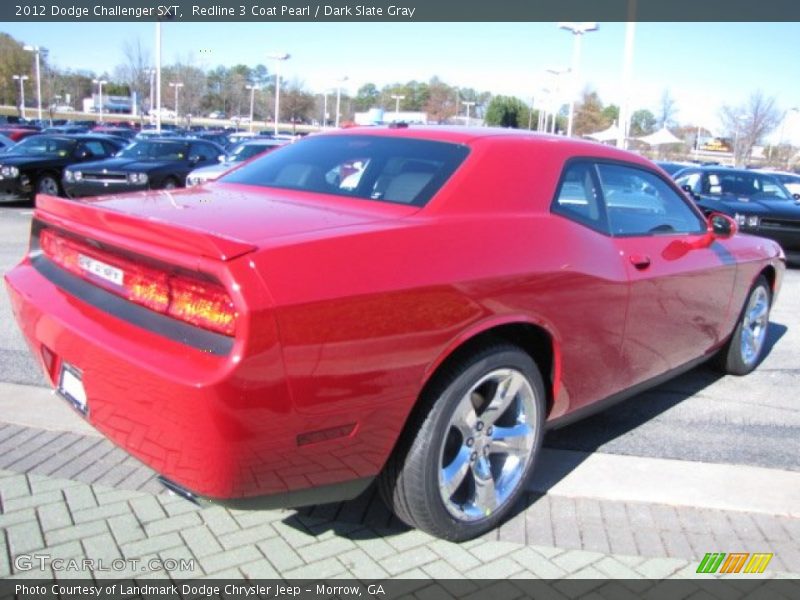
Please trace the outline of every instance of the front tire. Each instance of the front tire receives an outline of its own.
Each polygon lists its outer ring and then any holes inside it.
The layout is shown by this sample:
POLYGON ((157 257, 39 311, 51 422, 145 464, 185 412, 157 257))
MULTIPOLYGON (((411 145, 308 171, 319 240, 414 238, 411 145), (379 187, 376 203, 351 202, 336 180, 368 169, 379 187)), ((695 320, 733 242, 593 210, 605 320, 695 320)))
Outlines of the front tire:
POLYGON ((178 188, 178 182, 174 178, 170 177, 164 181, 163 188, 165 190, 173 190, 178 188))
POLYGON ((57 179, 54 175, 48 173, 39 177, 36 186, 36 192, 39 194, 45 194, 53 196, 62 196, 60 185, 57 179))
POLYGON ((420 408, 409 421, 404 434, 379 479, 379 490, 385 502, 403 522, 439 537, 453 541, 463 541, 477 536, 495 527, 508 515, 522 494, 541 447, 545 406, 545 395, 542 377, 531 357, 517 347, 509 344, 495 344, 456 362, 445 369, 422 395, 420 408))
POLYGON ((754 370, 763 357, 772 298, 771 289, 766 278, 761 274, 751 289, 740 315, 739 320, 731 338, 721 351, 718 357, 718 365, 725 373, 737 375, 745 375, 754 370))

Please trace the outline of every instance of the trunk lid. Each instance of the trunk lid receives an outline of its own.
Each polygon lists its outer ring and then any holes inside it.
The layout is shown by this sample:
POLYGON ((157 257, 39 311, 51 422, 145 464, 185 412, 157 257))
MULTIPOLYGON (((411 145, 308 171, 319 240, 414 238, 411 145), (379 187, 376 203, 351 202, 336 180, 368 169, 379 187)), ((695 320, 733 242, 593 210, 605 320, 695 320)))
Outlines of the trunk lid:
POLYGON ((363 225, 373 222, 402 217, 417 211, 415 207, 270 188, 228 184, 212 184, 207 186, 171 191, 157 191, 135 194, 104 196, 76 201, 42 195, 37 196, 37 210, 48 220, 56 222, 61 219, 129 238, 187 253, 196 253, 219 260, 230 260, 254 250, 260 246, 284 237, 310 234, 332 229, 363 225))

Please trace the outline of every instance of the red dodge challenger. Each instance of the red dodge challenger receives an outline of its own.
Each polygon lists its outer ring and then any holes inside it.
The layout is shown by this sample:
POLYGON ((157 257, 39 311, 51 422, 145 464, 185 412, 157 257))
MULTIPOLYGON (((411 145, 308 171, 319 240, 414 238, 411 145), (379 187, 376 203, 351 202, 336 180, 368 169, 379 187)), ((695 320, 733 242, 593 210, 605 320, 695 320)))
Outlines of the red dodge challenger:
POLYGON ((504 130, 400 127, 353 129, 308 138, 244 165, 207 186, 75 201, 39 195, 28 256, 5 276, 17 321, 53 385, 98 430, 158 472, 167 486, 187 497, 238 507, 296 506, 354 498, 375 479, 386 502, 404 522, 449 540, 467 540, 497 525, 513 506, 533 470, 545 428, 564 424, 712 358, 728 373, 745 374, 762 358, 770 307, 780 287, 786 259, 776 242, 736 233, 736 223, 721 214, 706 218, 663 172, 645 159, 603 145, 504 130))

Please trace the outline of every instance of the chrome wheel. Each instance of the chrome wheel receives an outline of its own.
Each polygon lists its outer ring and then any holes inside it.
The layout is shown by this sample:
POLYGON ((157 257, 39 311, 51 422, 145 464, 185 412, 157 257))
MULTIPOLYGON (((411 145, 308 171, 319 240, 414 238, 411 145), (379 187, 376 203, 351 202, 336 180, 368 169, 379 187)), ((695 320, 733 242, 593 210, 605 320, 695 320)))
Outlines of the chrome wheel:
POLYGON ((172 179, 168 179, 165 183, 163 189, 168 190, 172 190, 177 188, 177 183, 172 179))
POLYGON ((448 512, 459 521, 474 521, 486 518, 505 505, 518 488, 532 458, 536 442, 537 405, 533 389, 527 378, 519 370, 504 368, 492 371, 477 381, 461 399, 450 419, 439 454, 439 493, 448 512))
POLYGON ((743 316, 740 347, 742 361, 748 365, 753 364, 759 357, 765 340, 769 317, 769 296, 764 286, 757 286, 750 297, 743 316))
POLYGON ((53 177, 47 176, 40 178, 37 189, 39 193, 47 194, 48 195, 57 196, 59 192, 59 188, 57 182, 53 177))

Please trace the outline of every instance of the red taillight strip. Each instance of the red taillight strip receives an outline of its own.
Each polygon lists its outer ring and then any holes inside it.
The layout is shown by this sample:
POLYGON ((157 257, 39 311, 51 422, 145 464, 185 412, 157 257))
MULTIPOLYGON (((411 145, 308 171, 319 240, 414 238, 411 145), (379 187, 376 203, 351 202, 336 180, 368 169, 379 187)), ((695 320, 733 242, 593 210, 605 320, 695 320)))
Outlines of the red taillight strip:
POLYGON ((85 243, 64 237, 49 229, 42 229, 39 234, 39 245, 45 256, 69 272, 130 301, 160 313, 165 314, 198 327, 230 336, 234 336, 237 313, 229 295, 223 287, 215 283, 180 274, 171 274, 152 267, 144 266, 124 257, 101 251, 85 243), (96 261, 111 274, 105 277, 84 267, 87 259, 96 261), (122 283, 117 285, 118 271, 122 272, 122 283))

